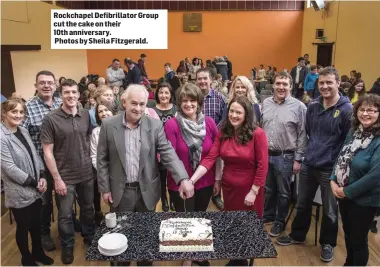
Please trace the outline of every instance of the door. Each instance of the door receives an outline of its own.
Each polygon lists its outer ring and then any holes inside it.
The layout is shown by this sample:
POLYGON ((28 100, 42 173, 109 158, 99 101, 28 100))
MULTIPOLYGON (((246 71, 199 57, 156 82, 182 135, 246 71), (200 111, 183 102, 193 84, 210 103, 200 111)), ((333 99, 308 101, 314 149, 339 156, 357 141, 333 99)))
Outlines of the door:
POLYGON ((318 44, 317 51, 317 65, 320 65, 324 67, 330 66, 332 65, 332 61, 333 45, 332 43, 328 44, 318 44))
POLYGON ((12 64, 11 55, 9 50, 2 47, 1 52, 1 78, 2 76, 1 83, 1 92, 5 97, 9 98, 15 90, 14 80, 12 64))

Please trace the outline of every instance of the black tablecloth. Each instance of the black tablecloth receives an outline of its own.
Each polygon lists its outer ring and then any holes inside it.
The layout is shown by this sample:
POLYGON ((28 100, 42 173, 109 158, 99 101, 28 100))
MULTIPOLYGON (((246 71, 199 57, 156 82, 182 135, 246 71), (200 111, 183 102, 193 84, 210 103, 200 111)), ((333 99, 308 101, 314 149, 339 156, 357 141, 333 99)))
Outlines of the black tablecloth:
POLYGON ((185 213, 177 212, 158 212, 136 213, 119 213, 116 215, 128 215, 127 223, 133 226, 121 231, 128 239, 128 249, 120 255, 111 257, 102 255, 98 250, 98 240, 104 233, 110 230, 106 228, 104 220, 95 235, 94 240, 89 248, 86 256, 86 260, 110 261, 125 261, 148 260, 156 261, 167 260, 193 260, 236 259, 269 258, 277 257, 277 253, 266 231, 262 222, 255 211, 234 211, 230 212, 189 212, 185 213), (161 221, 171 218, 178 218, 205 218, 211 220, 214 239, 214 252, 181 252, 159 253, 159 233, 161 221))

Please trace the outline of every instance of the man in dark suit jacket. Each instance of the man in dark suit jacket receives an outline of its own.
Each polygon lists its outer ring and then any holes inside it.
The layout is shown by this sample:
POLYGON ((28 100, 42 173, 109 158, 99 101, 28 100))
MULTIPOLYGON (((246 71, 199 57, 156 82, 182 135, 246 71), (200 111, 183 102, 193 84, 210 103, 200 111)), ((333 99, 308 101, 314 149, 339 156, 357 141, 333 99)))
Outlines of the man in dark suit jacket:
POLYGON ((303 83, 305 78, 308 73, 308 69, 305 65, 305 60, 303 57, 299 57, 298 60, 298 64, 292 68, 291 73, 291 75, 293 79, 293 91, 292 93, 293 97, 297 98, 298 99, 302 98, 303 92, 303 83))
POLYGON ((138 66, 141 73, 141 77, 142 76, 146 78, 148 78, 148 76, 145 68, 145 64, 146 56, 145 54, 141 54, 141 58, 138 61, 138 66))
POLYGON ((228 73, 227 71, 228 80, 232 81, 230 80, 233 78, 231 78, 233 75, 232 69, 232 65, 231 60, 230 62, 227 56, 224 56, 225 62, 227 63, 228 73))
POLYGON ((141 82, 141 73, 139 67, 130 59, 126 59, 125 61, 125 65, 126 65, 128 69, 128 73, 126 79, 126 84, 127 86, 131 84, 140 84, 141 82))

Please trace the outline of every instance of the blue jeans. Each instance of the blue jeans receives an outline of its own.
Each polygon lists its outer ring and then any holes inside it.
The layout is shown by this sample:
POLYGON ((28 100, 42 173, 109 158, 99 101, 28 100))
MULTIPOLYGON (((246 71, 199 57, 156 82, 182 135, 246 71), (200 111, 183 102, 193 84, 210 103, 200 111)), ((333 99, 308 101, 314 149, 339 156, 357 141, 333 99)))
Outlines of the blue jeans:
POLYGON ((264 214, 263 218, 268 220, 277 221, 284 224, 287 216, 289 207, 289 203, 291 196, 291 180, 293 169, 294 158, 294 154, 285 154, 278 156, 269 156, 269 165, 265 188, 265 199, 264 214))
POLYGON ((338 206, 337 201, 331 189, 330 182, 330 178, 332 170, 317 169, 304 164, 302 164, 299 180, 297 206, 296 205, 297 214, 293 221, 290 235, 293 240, 300 241, 305 241, 307 233, 308 233, 310 226, 312 214, 312 209, 313 201, 319 185, 321 190, 323 213, 319 241, 321 245, 328 244, 335 247, 336 245, 338 230, 338 206))
POLYGON ((58 211, 58 226, 61 243, 62 247, 74 247, 75 239, 75 234, 72 217, 72 210, 73 204, 75 200, 75 195, 77 192, 79 207, 80 205, 80 220, 82 227, 82 237, 88 240, 92 240, 94 234, 95 228, 93 199, 94 197, 94 181, 95 180, 91 179, 77 184, 71 185, 66 184, 67 188, 67 195, 65 196, 60 195, 56 194, 56 198, 58 211))

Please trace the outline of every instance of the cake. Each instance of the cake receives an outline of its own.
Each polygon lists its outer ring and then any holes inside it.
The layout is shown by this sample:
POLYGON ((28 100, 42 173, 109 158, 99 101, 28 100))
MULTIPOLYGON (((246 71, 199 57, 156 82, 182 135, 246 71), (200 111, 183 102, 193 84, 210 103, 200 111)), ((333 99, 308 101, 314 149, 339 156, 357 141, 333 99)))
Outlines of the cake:
POLYGON ((213 251, 213 236, 211 224, 210 220, 202 218, 172 218, 167 220, 163 220, 161 223, 159 235, 160 252, 185 252, 208 251, 213 251))

